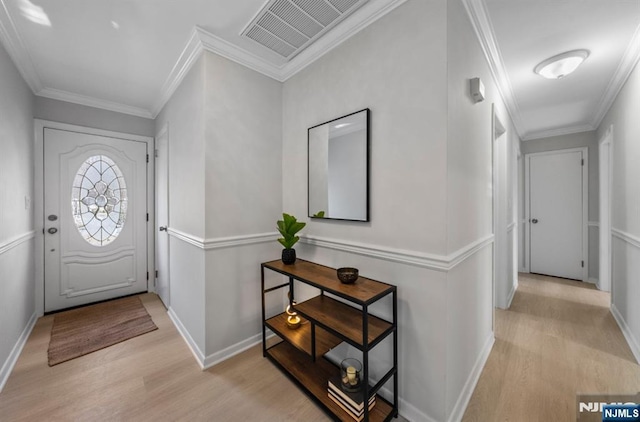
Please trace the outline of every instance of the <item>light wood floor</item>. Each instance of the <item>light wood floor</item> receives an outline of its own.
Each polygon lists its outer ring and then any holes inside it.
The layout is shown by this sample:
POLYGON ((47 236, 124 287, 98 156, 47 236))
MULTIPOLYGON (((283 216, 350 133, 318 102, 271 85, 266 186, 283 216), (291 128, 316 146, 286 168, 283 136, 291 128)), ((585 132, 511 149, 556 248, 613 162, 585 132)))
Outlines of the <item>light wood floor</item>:
POLYGON ((141 295, 143 302, 159 329, 116 345, 53 367, 47 366, 47 352, 53 316, 45 316, 38 321, 0 397, 0 421, 277 421, 326 421, 330 419, 272 364, 261 356, 261 347, 255 347, 207 371, 201 371, 193 356, 169 319, 162 304, 154 294, 141 295))
POLYGON ((634 394, 640 391, 640 368, 609 310, 609 294, 596 290, 593 285, 550 277, 521 274, 517 293, 509 310, 496 310, 495 343, 462 421, 576 421, 576 393, 634 394))
MULTIPOLYGON (((46 316, 38 321, 0 398, 0 421, 7 421, 262 421, 328 421, 328 417, 262 355, 260 347, 255 347, 207 371, 201 371, 184 342, 168 318, 164 307, 155 295, 145 294, 142 299, 159 330, 51 368, 47 364, 47 350, 53 316, 46 316)), ((634 393, 640 391, 640 369, 608 309, 609 295, 596 290, 590 285, 547 277, 528 275, 522 277, 510 311, 496 311, 496 342, 465 414, 464 421, 575 421, 575 393, 634 393)))

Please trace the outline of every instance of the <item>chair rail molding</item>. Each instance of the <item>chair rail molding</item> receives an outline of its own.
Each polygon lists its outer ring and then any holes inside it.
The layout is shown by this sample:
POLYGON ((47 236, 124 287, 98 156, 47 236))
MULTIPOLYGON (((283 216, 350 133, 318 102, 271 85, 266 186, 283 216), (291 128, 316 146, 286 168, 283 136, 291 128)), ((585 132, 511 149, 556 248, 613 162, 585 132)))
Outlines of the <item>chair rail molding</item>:
POLYGON ((456 251, 448 255, 431 254, 386 247, 342 240, 307 235, 301 237, 301 242, 307 244, 361 255, 430 269, 435 271, 446 272, 451 270, 468 258, 487 246, 493 244, 494 239, 494 235, 492 234, 472 242, 456 251))
POLYGON ((638 248, 640 248, 640 238, 633 235, 624 231, 615 228, 611 228, 612 236, 626 242, 627 243, 638 248))
POLYGON ((187 233, 174 228, 168 227, 167 232, 170 236, 204 250, 210 250, 228 248, 276 241, 278 234, 277 232, 260 233, 254 234, 214 238, 203 238, 193 235, 187 233))
POLYGON ((4 242, 0 243, 0 255, 1 255, 9 251, 25 242, 29 241, 35 237, 35 231, 30 231, 14 237, 4 242))

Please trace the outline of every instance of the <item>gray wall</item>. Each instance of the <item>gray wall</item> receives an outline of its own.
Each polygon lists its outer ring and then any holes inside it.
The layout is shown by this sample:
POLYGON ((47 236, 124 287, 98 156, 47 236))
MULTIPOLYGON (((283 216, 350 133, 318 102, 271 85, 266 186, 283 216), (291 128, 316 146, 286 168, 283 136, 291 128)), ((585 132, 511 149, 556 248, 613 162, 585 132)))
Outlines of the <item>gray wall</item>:
POLYGON ((637 116, 640 111, 640 69, 636 67, 598 129, 598 139, 602 139, 609 127, 613 126, 612 156, 613 179, 611 224, 613 233, 612 242, 612 311, 616 317, 638 361, 640 362, 640 308, 637 303, 640 296, 640 144, 640 120, 637 116))
POLYGON ((155 137, 155 124, 154 120, 86 106, 42 97, 35 97, 35 118, 112 131, 138 135, 155 137))
POLYGON ((280 249, 274 235, 276 221, 282 214, 282 148, 281 139, 282 117, 282 84, 276 81, 210 52, 204 52, 157 118, 156 132, 168 125, 169 161, 170 249, 170 315, 176 320, 202 366, 210 365, 261 339, 261 297, 256 283, 260 276, 260 263, 277 258, 280 249))
POLYGON ((494 253, 496 254, 495 283, 496 306, 504 308, 509 307, 509 300, 517 285, 512 264, 514 241, 517 237, 515 228, 513 190, 510 180, 516 177, 514 152, 519 140, 497 88, 468 16, 460 0, 448 0, 447 5, 447 68, 448 72, 447 131, 447 200, 447 252, 451 254, 489 238, 494 232, 493 222, 494 188, 497 199, 494 245, 485 241, 482 247, 447 273, 446 288, 447 319, 446 342, 446 414, 448 420, 460 420, 493 341, 493 297, 494 253), (479 77, 485 86, 485 100, 476 104, 470 96, 470 78, 479 77), (492 107, 507 131, 495 141, 492 135, 492 107), (492 156, 495 152, 497 184, 493 186, 492 156))
MULTIPOLYGON (((414 266, 403 260, 385 260, 372 251, 393 255, 397 250, 412 256, 446 253, 446 191, 447 95, 446 0, 433 1, 409 1, 343 43, 284 83, 283 104, 283 210, 308 223, 303 233, 309 240, 296 248, 300 257, 333 267, 352 266, 359 268, 362 275, 397 285, 399 298, 399 377, 400 413, 411 420, 444 420, 446 329, 446 274, 423 266, 414 266), (365 108, 371 109, 371 151, 370 202, 371 222, 365 223, 307 219, 307 128, 365 108), (311 239, 320 239, 335 246, 331 247, 314 246, 311 239), (364 244, 372 252, 347 252, 364 244)), ((388 310, 383 306, 377 312, 384 315, 388 310)))
POLYGON ((205 201, 206 241, 210 246, 229 241, 233 244, 223 248, 211 248, 206 251, 206 365, 219 360, 228 348, 239 347, 261 340, 261 328, 260 263, 278 258, 281 249, 274 236, 262 237, 266 233, 275 233, 277 220, 282 218, 282 176, 287 164, 282 160, 282 84, 274 80, 213 53, 205 52, 204 91, 205 110, 204 117, 205 141, 205 201))
POLYGON ((597 281, 599 269, 599 255, 598 228, 597 224, 599 220, 599 186, 598 173, 599 175, 598 140, 597 133, 594 131, 579 133, 525 141, 522 144, 522 153, 526 154, 584 147, 588 147, 588 214, 589 228, 588 232, 589 270, 589 279, 593 282, 597 281))
MULTIPOLYGON (((157 117, 155 132, 159 133, 164 127, 168 125, 169 184, 169 228, 201 240, 205 237, 205 185, 204 98, 204 59, 200 58, 193 66, 177 89, 157 117)), ((185 242, 176 237, 170 237, 170 315, 179 321, 184 330, 183 334, 200 360, 204 359, 205 339, 204 285, 205 275, 205 263, 204 250, 193 244, 185 242)))
MULTIPOLYGON (((371 222, 366 224, 307 219, 304 243, 299 249, 302 257, 330 266, 357 266, 363 275, 398 285, 400 343, 399 347, 400 413, 411 420, 454 420, 461 416, 492 343, 492 286, 493 257, 491 251, 492 210, 491 187, 491 103, 495 103, 511 134, 500 142, 501 159, 504 239, 510 219, 507 176, 510 171, 506 161, 517 140, 468 18, 460 1, 408 1, 284 83, 283 150, 286 173, 283 178, 284 210, 300 217, 307 215, 306 152, 306 128, 366 107, 371 108, 371 222), (484 245, 448 270, 439 271, 430 265, 412 265, 398 256, 420 259, 429 256, 444 260, 480 242, 484 245), (487 87, 487 100, 478 106, 469 100, 468 79, 481 75, 487 87)), ((388 310, 381 306, 378 312, 383 314, 388 310)))
POLYGON ((2 45, 0 43, 0 369, 0 391, 19 352, 19 342, 23 333, 35 319, 34 279, 33 264, 34 260, 33 219, 32 206, 26 207, 25 197, 32 201, 33 195, 34 152, 33 129, 33 95, 2 45))

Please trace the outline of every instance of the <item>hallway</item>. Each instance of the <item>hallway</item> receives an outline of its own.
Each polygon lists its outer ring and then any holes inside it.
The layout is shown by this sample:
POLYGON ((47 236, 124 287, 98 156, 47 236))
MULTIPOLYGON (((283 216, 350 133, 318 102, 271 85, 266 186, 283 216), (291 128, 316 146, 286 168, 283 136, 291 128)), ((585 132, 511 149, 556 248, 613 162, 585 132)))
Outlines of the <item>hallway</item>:
POLYGON ((518 290, 509 310, 496 309, 495 343, 464 416, 463 421, 576 421, 576 393, 605 393, 634 394, 640 391, 640 367, 635 360, 609 309, 610 295, 598 290, 591 284, 531 274, 520 274, 518 290))

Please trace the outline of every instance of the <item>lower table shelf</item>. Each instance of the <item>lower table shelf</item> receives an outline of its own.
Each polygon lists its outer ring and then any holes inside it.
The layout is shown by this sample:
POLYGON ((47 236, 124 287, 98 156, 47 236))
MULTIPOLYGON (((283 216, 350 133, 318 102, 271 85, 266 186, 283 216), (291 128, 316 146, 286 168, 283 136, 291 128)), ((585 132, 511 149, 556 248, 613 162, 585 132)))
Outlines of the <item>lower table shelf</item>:
MULTIPOLYGON (((284 341, 266 350, 266 356, 303 388, 306 392, 340 421, 353 422, 353 418, 328 397, 328 379, 339 373, 339 368, 322 358, 318 358, 314 363, 311 357, 284 341)), ((384 399, 378 395, 376 399, 376 404, 369 414, 369 421, 374 422, 390 421, 393 417, 393 407, 384 399)))

